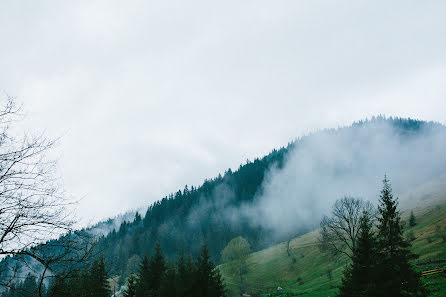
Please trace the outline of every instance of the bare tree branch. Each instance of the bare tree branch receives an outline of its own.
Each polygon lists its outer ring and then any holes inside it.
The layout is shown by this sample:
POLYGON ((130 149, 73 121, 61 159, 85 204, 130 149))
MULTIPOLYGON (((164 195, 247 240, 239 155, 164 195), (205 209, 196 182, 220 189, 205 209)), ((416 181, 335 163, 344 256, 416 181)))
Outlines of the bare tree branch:
POLYGON ((49 159, 48 154, 56 144, 55 140, 48 139, 43 135, 31 136, 24 134, 21 138, 15 133, 10 133, 10 125, 21 119, 21 106, 17 105, 14 97, 6 96, 3 106, 0 110, 0 260, 0 285, 8 286, 21 277, 20 273, 24 268, 37 267, 38 273, 34 273, 39 279, 39 297, 42 293, 41 288, 45 280, 52 276, 54 271, 68 274, 79 267, 92 253, 94 240, 85 232, 74 232, 75 218, 69 207, 76 202, 71 199, 67 198, 59 182, 56 167, 56 161, 49 159))
POLYGON ((333 206, 330 218, 326 216, 322 219, 320 226, 321 226, 320 235, 318 241, 320 249, 335 257, 338 257, 343 255, 351 259, 354 250, 356 246, 356 241, 360 231, 360 227, 361 217, 364 212, 370 215, 370 218, 373 218, 373 207, 370 202, 350 197, 344 197, 343 199, 337 200, 333 206))

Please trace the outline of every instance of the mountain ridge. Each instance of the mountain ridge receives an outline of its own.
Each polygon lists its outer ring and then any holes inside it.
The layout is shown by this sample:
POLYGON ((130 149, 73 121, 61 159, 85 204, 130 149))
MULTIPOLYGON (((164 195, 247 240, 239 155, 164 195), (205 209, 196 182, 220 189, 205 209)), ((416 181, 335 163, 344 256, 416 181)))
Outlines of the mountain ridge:
MULTIPOLYGON (((442 135, 445 135, 446 127, 440 123, 398 118, 387 118, 378 116, 369 120, 359 121, 350 126, 333 129, 326 129, 313 134, 307 135, 290 142, 287 146, 272 150, 268 155, 247 162, 234 171, 230 169, 212 179, 207 179, 198 187, 186 187, 155 202, 149 206, 143 219, 140 214, 130 222, 123 222, 118 229, 99 239, 99 246, 104 250, 104 254, 112 255, 113 273, 120 275, 127 275, 133 268, 128 265, 128 261, 135 256, 140 257, 151 252, 154 242, 160 241, 167 256, 174 257, 182 251, 189 253, 196 254, 200 244, 204 242, 208 243, 211 254, 218 262, 221 250, 232 238, 241 235, 249 241, 254 251, 261 249, 284 238, 281 234, 277 239, 272 234, 273 232, 251 222, 249 217, 231 218, 231 212, 234 213, 261 197, 265 190, 264 179, 272 170, 281 171, 290 158, 290 153, 309 139, 315 138, 324 133, 337 135, 347 131, 365 127, 377 127, 389 124, 394 127, 395 137, 400 137, 404 141, 416 135, 421 135, 429 130, 441 130, 442 135)), ((300 234, 315 227, 314 224, 298 230, 292 234, 300 234)), ((380 172, 381 179, 385 172, 380 172)))
MULTIPOLYGON (((116 224, 116 220, 110 219, 96 224, 97 228, 110 229, 112 232, 98 232, 97 251, 104 255, 111 275, 119 275, 121 285, 130 273, 136 271, 142 257, 153 252, 154 244, 158 241, 167 257, 174 260, 182 251, 196 256, 201 245, 206 241, 211 255, 219 264, 220 252, 231 239, 240 235, 249 241, 253 251, 258 251, 289 238, 315 229, 318 225, 318 218, 333 201, 346 192, 352 195, 363 192, 367 199, 374 198, 367 193, 376 190, 375 183, 380 183, 385 172, 390 173, 399 194, 409 185, 413 187, 417 183, 422 184, 425 180, 445 173, 446 163, 439 153, 446 150, 446 127, 440 123, 400 118, 388 118, 379 116, 371 119, 355 122, 349 126, 323 130, 297 138, 285 147, 274 149, 267 155, 242 164, 234 171, 229 169, 213 178, 207 179, 199 186, 187 186, 151 204, 145 214, 136 213, 132 219, 116 224)), ((94 227, 80 230, 94 233, 94 227)))

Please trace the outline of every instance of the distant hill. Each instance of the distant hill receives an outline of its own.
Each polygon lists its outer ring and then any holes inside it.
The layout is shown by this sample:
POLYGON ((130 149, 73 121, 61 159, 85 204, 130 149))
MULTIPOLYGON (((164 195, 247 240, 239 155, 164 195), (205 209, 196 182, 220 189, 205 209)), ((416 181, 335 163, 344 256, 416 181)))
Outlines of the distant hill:
POLYGON ((348 127, 324 130, 298 139, 264 157, 249 161, 234 171, 230 169, 215 178, 207 180, 199 187, 186 187, 152 204, 143 218, 138 214, 133 220, 121 224, 119 228, 100 238, 98 246, 112 265, 114 275, 127 275, 134 267, 133 262, 146 254, 151 254, 155 241, 159 241, 167 257, 175 258, 181 251, 196 254, 201 243, 207 242, 212 255, 218 263, 220 252, 231 239, 240 235, 247 239, 254 251, 263 249, 292 235, 302 234, 317 227, 321 213, 344 193, 364 195, 376 196, 384 173, 389 173, 396 193, 402 193, 437 176, 446 171, 446 159, 443 154, 446 149, 446 127, 436 123, 409 119, 376 117, 370 120, 357 122, 348 127), (318 205, 317 209, 309 211, 314 205, 318 205))
POLYGON ((274 150, 266 156, 247 162, 234 171, 230 169, 214 178, 206 180, 199 187, 189 186, 170 194, 149 206, 145 215, 137 214, 131 219, 118 224, 113 219, 97 225, 102 231, 86 230, 100 235, 97 247, 106 258, 111 275, 119 275, 121 283, 137 267, 141 258, 146 254, 151 254, 156 241, 160 242, 164 253, 172 260, 182 251, 195 255, 203 242, 207 242, 209 250, 215 261, 219 262, 221 251, 232 238, 242 235, 250 244, 253 251, 259 251, 293 236, 306 233, 317 228, 321 216, 331 205, 333 201, 344 195, 360 196, 373 201, 377 195, 384 173, 389 174, 396 194, 402 194, 446 173, 446 127, 440 124, 409 119, 376 117, 369 120, 357 122, 350 126, 336 129, 328 129, 299 138, 284 147, 274 150))

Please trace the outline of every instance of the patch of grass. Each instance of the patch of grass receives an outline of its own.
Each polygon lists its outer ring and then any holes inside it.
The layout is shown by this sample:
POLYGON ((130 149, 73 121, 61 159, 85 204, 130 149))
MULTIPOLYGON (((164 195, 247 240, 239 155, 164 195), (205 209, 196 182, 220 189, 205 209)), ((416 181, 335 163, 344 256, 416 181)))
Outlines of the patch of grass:
MULTIPOLYGON (((334 262, 320 252, 316 244, 318 233, 314 231, 296 238, 291 243, 291 256, 287 255, 286 244, 282 243, 261 251, 251 254, 248 259, 248 271, 244 279, 245 291, 253 296, 308 296, 320 297, 335 296, 338 291, 344 268, 348 261, 344 258, 334 262), (284 289, 281 292, 277 291, 278 286, 284 289), (329 269, 331 273, 331 280, 328 274, 329 269)), ((425 209, 419 208, 414 210, 417 217, 417 225, 410 227, 406 224, 406 233, 413 233, 412 250, 420 256, 417 262, 425 262, 438 259, 446 259, 446 244, 435 229, 438 224, 446 227, 446 207, 430 207, 425 209), (431 242, 427 241, 430 237, 431 242)), ((432 292, 431 296, 444 296, 446 289, 446 277, 440 275, 426 276, 424 280, 432 292)), ((229 296, 240 296, 238 286, 241 282, 237 277, 230 274, 225 264, 219 266, 228 288, 229 296)), ((419 270, 427 270, 424 266, 419 270)))
POLYGON ((430 293, 430 295, 428 296, 435 297, 444 297, 446 293, 446 275, 442 274, 434 274, 436 275, 432 275, 424 277, 423 280, 427 287, 430 293))

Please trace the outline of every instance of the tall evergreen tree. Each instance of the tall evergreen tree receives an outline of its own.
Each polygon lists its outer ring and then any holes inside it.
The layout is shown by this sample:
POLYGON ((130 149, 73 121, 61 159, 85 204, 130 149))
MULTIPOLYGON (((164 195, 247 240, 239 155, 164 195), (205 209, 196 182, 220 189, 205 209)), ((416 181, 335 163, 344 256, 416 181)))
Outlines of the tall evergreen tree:
POLYGON ((162 281, 161 280, 160 295, 162 297, 183 297, 185 296, 179 294, 178 274, 177 273, 176 266, 172 263, 168 263, 165 275, 162 281))
POLYGON ((58 297, 69 296, 73 296, 68 284, 67 283, 65 279, 58 277, 56 277, 53 283, 48 291, 48 297, 58 297))
POLYGON ((372 224, 370 218, 370 214, 364 213, 361 218, 360 231, 356 246, 354 250, 351 265, 345 270, 340 289, 340 294, 337 296, 344 297, 368 296, 370 297, 374 296, 376 279, 376 267, 375 265, 377 260, 376 239, 372 231, 372 224))
POLYGON ((418 257, 410 251, 410 244, 403 238, 403 228, 399 211, 397 209, 398 204, 397 199, 394 199, 389 181, 385 175, 383 182, 383 187, 380 197, 379 206, 377 244, 379 255, 379 261, 377 266, 378 272, 378 278, 376 284, 376 296, 390 296, 394 297, 419 296, 427 296, 426 290, 420 280, 420 274, 415 271, 409 262, 418 257))
POLYGON ((160 287, 166 272, 166 265, 163 253, 162 253, 160 244, 161 243, 157 242, 155 248, 155 252, 150 259, 149 266, 149 275, 148 284, 152 294, 155 297, 159 296, 160 287))
POLYGON ((71 295, 63 295, 66 296, 70 296, 75 297, 73 296, 79 297, 83 297, 87 296, 88 293, 86 289, 83 285, 88 283, 88 273, 84 271, 82 275, 79 271, 75 271, 69 278, 67 282, 68 282, 68 287, 71 295))
POLYGON ((128 278, 127 277, 126 284, 126 288, 123 294, 124 296, 125 297, 136 297, 137 284, 138 280, 137 276, 133 273, 132 272, 128 278))
POLYGON ((136 291, 136 297, 141 297, 150 296, 151 292, 149 284, 150 275, 149 266, 149 261, 147 256, 144 256, 144 257, 140 265, 138 275, 138 279, 136 291))
POLYGON ((225 290, 219 270, 215 266, 213 262, 210 258, 209 252, 206 244, 204 244, 197 259, 197 267, 195 281, 194 292, 194 296, 199 297, 219 297, 226 296, 225 290))
POLYGON ((195 272, 195 266, 190 254, 186 259, 184 253, 181 253, 179 258, 177 262, 177 269, 178 275, 177 279, 178 291, 179 296, 186 297, 193 297, 193 288, 195 272))
POLYGON ((88 292, 88 296, 101 297, 109 297, 111 293, 107 279, 107 273, 105 267, 105 262, 103 257, 100 258, 94 262, 91 268, 89 275, 88 286, 87 288, 88 292))

